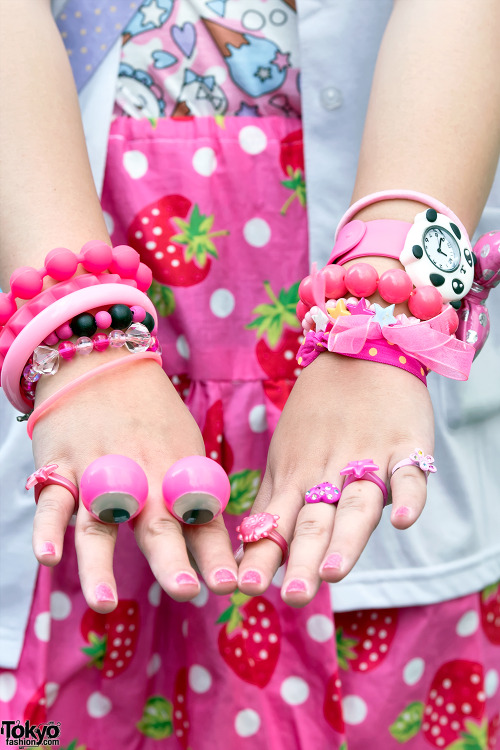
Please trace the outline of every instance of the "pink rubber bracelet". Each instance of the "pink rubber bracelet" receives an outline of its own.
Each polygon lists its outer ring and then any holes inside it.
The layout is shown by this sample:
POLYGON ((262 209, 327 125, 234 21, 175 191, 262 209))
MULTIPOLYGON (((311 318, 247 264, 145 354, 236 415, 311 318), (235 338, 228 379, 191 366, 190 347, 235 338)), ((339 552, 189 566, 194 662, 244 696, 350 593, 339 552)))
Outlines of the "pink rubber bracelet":
POLYGON ((31 404, 25 400, 20 391, 20 381, 22 373, 28 359, 35 349, 46 337, 60 326, 79 313, 106 304, 120 303, 130 305, 140 305, 152 315, 157 325, 157 316, 153 303, 144 293, 135 288, 121 284, 106 284, 79 290, 57 301, 41 312, 24 327, 12 344, 6 354, 1 376, 1 385, 7 397, 14 407, 25 413, 31 409, 31 404))
POLYGON ((63 397, 72 391, 97 375, 127 363, 134 362, 140 359, 152 359, 161 365, 162 361, 161 357, 158 353, 150 352, 140 352, 138 353, 113 360, 85 373, 66 385, 46 399, 42 404, 33 411, 27 422, 27 428, 28 436, 32 439, 34 427, 41 418, 63 397))
POLYGON ((412 225, 412 223, 395 220, 374 220, 366 222, 355 218, 337 231, 335 244, 327 264, 336 262, 341 265, 351 260, 369 256, 389 257, 398 260, 407 235, 412 225))

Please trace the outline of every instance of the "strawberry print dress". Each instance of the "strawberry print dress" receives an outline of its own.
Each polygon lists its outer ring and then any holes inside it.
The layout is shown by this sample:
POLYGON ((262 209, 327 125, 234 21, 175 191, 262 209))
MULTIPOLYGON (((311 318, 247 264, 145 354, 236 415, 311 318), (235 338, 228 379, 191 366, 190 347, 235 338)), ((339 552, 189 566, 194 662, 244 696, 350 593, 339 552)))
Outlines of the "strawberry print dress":
MULTIPOLYGON (((161 591, 128 528, 120 527, 114 565, 120 602, 113 613, 101 616, 87 607, 80 590, 72 527, 68 530, 63 562, 52 570, 41 567, 19 668, 0 672, 0 719, 61 723, 61 746, 69 750, 376 750, 451 748, 455 750, 492 750, 496 745, 500 722, 500 587, 437 605, 334 613, 335 589, 324 584, 311 604, 298 610, 284 604, 280 596, 283 568, 263 596, 214 596, 202 581, 200 594, 191 602, 178 604, 161 591)), ((309 271, 306 201, 294 0, 144 0, 122 34, 123 46, 102 203, 113 244, 131 244, 153 271, 152 297, 159 312, 164 369, 200 426, 208 455, 221 463, 231 479, 231 498, 224 516, 236 549, 236 525, 249 513, 264 471, 271 435, 298 373, 295 358, 302 332, 295 314, 299 282, 309 271)))

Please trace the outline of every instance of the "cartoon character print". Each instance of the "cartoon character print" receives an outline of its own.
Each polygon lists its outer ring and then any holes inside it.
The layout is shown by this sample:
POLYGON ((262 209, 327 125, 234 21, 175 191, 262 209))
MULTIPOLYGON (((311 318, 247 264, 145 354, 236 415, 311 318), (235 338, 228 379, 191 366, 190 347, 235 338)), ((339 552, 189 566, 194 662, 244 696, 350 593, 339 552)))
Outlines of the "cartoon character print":
POLYGON ((138 70, 125 63, 120 63, 116 96, 116 103, 126 114, 137 119, 144 117, 154 119, 163 116, 165 112, 165 105, 160 88, 149 74, 142 70, 138 70))
POLYGON ((199 75, 189 68, 185 70, 182 88, 179 95, 173 116, 184 116, 188 115, 201 116, 208 116, 221 115, 226 112, 228 103, 225 95, 222 89, 217 84, 214 75, 203 76, 199 75))
POLYGON ((123 33, 123 45, 130 39, 145 32, 160 28, 170 17, 175 0, 144 0, 138 10, 128 24, 123 33))

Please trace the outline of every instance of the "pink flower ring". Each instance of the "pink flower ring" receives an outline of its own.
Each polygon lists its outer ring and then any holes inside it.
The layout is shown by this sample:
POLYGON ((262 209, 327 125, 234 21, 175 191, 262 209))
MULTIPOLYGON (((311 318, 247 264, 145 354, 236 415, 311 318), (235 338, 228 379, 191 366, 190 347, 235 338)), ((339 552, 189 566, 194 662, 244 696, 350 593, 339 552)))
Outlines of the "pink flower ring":
POLYGON ((276 530, 278 524, 279 516, 274 514, 264 512, 251 515, 244 518, 236 529, 238 533, 238 538, 244 544, 258 541, 262 539, 268 539, 276 543, 280 548, 282 552, 282 557, 281 566, 285 563, 288 557, 288 544, 284 537, 276 530))
POLYGON ((405 466, 416 466, 423 471, 427 479, 429 473, 434 473, 438 470, 434 464, 434 457, 431 455, 425 455, 423 451, 417 448, 409 457, 398 462, 392 469, 391 476, 399 469, 405 466))

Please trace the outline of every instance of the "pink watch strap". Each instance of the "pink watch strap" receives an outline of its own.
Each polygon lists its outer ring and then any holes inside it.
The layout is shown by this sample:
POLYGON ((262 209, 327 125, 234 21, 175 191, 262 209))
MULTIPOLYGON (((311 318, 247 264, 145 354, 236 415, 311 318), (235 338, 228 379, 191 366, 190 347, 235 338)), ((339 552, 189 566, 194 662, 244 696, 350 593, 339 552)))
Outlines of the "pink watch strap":
POLYGON ((377 256, 388 257, 398 260, 407 235, 412 225, 412 223, 395 220, 374 220, 366 222, 356 219, 345 225, 338 231, 336 241, 331 255, 328 261, 329 264, 336 262, 343 264, 348 261, 367 256, 377 256))

